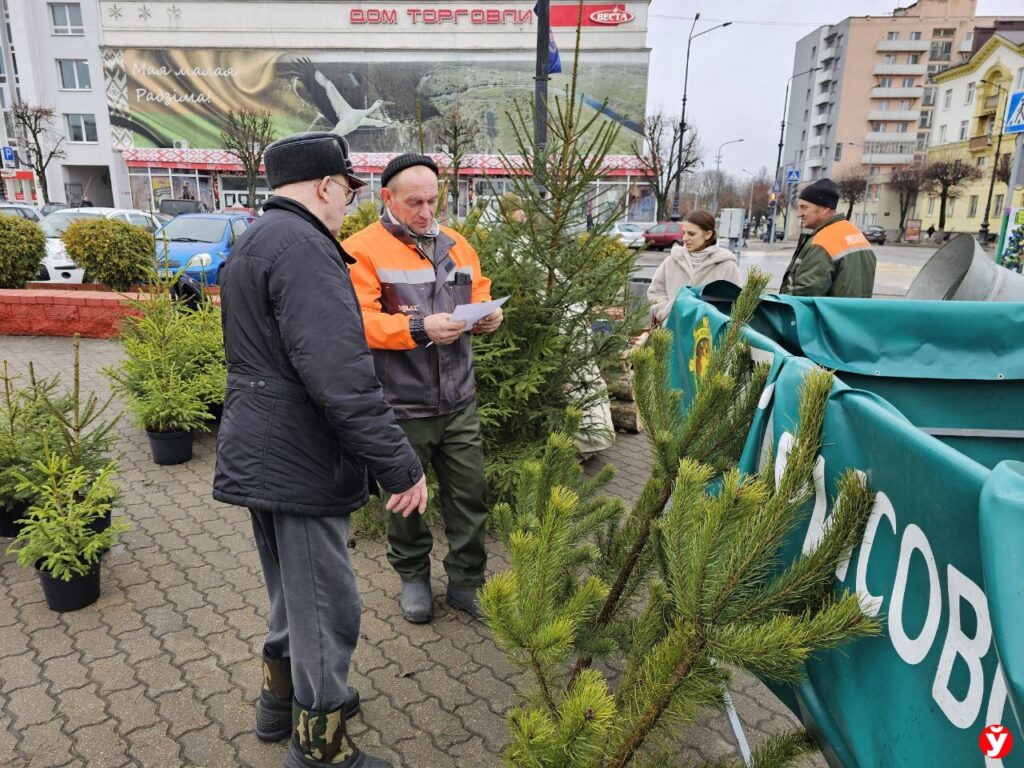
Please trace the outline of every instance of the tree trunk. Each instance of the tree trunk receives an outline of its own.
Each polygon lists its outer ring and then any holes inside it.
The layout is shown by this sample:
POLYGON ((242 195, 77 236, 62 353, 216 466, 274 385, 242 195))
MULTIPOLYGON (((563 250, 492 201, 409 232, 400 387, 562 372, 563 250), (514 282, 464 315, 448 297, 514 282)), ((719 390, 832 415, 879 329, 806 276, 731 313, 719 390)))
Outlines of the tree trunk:
POLYGON ((39 182, 40 193, 42 198, 43 204, 49 204, 48 187, 48 182, 45 173, 40 173, 36 168, 36 175, 39 182))
POLYGON ((849 202, 848 209, 846 215, 847 220, 852 220, 852 214, 855 203, 854 199, 850 199, 849 202))
POLYGON ((248 186, 248 207, 255 209, 256 207, 256 175, 250 173, 247 178, 248 186))
POLYGON ((940 196, 940 208, 938 230, 944 231, 946 220, 946 207, 948 196, 948 192, 943 191, 940 196))

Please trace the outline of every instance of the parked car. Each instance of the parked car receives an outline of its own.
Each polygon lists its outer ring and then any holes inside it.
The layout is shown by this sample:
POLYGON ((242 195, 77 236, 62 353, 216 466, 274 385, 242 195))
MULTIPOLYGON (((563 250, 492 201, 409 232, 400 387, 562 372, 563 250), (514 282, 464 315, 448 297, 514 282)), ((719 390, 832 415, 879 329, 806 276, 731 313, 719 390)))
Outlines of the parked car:
POLYGON ((869 242, 881 245, 884 245, 887 237, 885 228, 879 225, 867 225, 861 229, 862 233, 869 242))
POLYGON ((0 215, 14 216, 35 222, 41 221, 42 217, 38 211, 30 205, 15 203, 0 203, 0 215))
POLYGON ((631 223, 616 223, 611 228, 608 236, 616 238, 625 245, 630 248, 641 248, 645 245, 645 241, 643 229, 639 225, 631 223))
POLYGON ((655 225, 643 232, 643 236, 648 247, 661 250, 669 248, 674 244, 681 241, 683 234, 683 223, 671 221, 669 222, 662 222, 655 225))
POLYGON ((168 198, 160 201, 158 208, 159 213, 170 215, 173 217, 184 214, 201 213, 208 211, 207 207, 202 201, 191 199, 172 199, 168 198))
POLYGON ((208 214, 181 214, 156 232, 158 268, 175 272, 184 266, 185 274, 204 285, 219 285, 221 270, 231 245, 256 219, 251 213, 212 213, 208 214))
MULTIPOLYGON (((774 241, 779 242, 784 240, 784 233, 781 227, 775 229, 774 236, 774 241)), ((766 228, 764 232, 761 234, 760 238, 762 241, 767 243, 769 240, 769 229, 766 228)))
POLYGON ((44 217, 56 211, 68 208, 67 203, 55 202, 51 202, 43 205, 40 210, 42 217, 44 217))
POLYGON ((61 236, 70 224, 78 220, 89 218, 104 218, 126 222, 143 228, 152 233, 159 229, 158 221, 150 214, 140 210, 94 207, 58 209, 39 222, 47 239, 47 254, 40 269, 39 280, 66 283, 82 283, 84 278, 84 270, 76 266, 68 257, 61 236))

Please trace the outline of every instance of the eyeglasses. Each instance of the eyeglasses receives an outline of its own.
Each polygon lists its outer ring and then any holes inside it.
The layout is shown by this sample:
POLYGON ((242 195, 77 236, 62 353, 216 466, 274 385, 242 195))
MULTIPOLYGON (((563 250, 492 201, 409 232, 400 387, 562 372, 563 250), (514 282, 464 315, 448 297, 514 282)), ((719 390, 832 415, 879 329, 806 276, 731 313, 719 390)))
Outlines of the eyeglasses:
POLYGON ((355 198, 356 198, 357 192, 344 183, 339 181, 332 177, 327 177, 330 181, 343 187, 346 191, 346 205, 351 205, 355 198))

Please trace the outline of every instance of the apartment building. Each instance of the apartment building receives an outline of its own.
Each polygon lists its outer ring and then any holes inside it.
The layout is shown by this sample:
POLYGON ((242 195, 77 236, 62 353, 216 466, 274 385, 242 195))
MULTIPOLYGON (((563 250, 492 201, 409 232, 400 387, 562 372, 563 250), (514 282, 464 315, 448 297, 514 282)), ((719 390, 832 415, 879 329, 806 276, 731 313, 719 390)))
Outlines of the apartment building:
MULTIPOLYGON (((1000 30, 996 27, 966 62, 936 75, 937 103, 928 154, 929 161, 962 160, 978 168, 978 178, 959 187, 955 198, 947 200, 944 229, 953 232, 978 232, 987 217, 992 235, 998 233, 1000 218, 1006 203, 1007 185, 1000 177, 996 156, 1005 157, 1013 154, 1015 135, 1002 136, 1010 93, 1024 89, 1024 28, 1000 30)), ((931 226, 940 229, 941 199, 933 194, 918 198, 917 215, 925 229, 931 226)), ((1024 195, 1018 189, 1010 207, 1019 206, 1024 195)))
MULTIPOLYGON (((880 17, 850 17, 836 24, 817 29, 797 43, 793 66, 792 95, 787 114, 787 128, 782 167, 800 172, 800 185, 826 176, 835 179, 849 172, 865 176, 865 196, 855 206, 851 217, 857 225, 880 224, 894 235, 899 223, 898 196, 885 185, 893 169, 926 158, 935 116, 938 89, 929 78, 970 58, 975 27, 994 26, 996 18, 975 16, 976 0, 923 0, 880 17)), ((799 225, 790 216, 790 235, 799 225)))
POLYGON ((23 178, 32 175, 24 162, 25 137, 18 135, 9 111, 16 98, 25 104, 53 108, 54 116, 51 126, 55 139, 62 139, 63 157, 52 161, 46 172, 50 200, 74 203, 87 196, 95 205, 113 205, 115 201, 113 178, 124 165, 112 148, 100 48, 102 28, 99 4, 91 0, 84 2, 40 2, 36 0, 1 0, 5 20, 2 51, 3 73, 0 85, 0 104, 5 112, 1 136, 4 145, 12 147, 21 160, 21 179, 5 178, 5 196, 22 199, 31 193, 31 184, 23 178))

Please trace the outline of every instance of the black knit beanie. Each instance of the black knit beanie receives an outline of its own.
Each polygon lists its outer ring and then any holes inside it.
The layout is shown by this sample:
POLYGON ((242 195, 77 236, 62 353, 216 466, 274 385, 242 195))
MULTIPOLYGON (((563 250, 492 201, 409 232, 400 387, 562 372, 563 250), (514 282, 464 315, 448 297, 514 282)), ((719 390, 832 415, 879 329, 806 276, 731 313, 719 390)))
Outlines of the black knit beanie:
POLYGON ((836 209, 840 198, 839 190, 831 179, 825 178, 816 181, 806 187, 799 193, 798 197, 816 205, 831 209, 836 209))
POLYGON ((386 187, 390 180, 399 173, 409 168, 417 166, 423 166, 429 168, 435 175, 439 174, 438 166, 433 159, 426 155, 415 153, 405 153, 394 158, 386 165, 380 177, 381 187, 386 187))
POLYGON ((355 176, 347 143, 341 136, 328 132, 306 132, 285 137, 274 142, 267 147, 264 154, 264 162, 269 185, 273 189, 292 183, 323 178, 340 174, 345 176, 352 191, 361 188, 366 184, 355 176))

